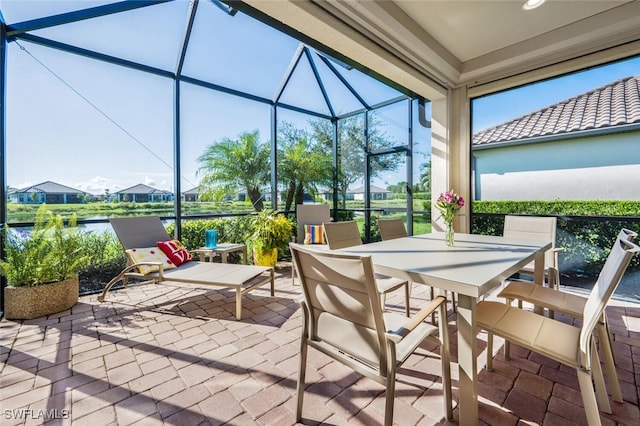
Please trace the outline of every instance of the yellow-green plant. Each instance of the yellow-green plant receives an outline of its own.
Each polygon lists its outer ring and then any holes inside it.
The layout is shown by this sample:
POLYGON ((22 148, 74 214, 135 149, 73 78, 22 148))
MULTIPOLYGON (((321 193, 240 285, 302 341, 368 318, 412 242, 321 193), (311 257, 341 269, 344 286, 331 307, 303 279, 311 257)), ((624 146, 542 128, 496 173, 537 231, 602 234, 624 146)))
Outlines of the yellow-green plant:
POLYGON ((69 226, 65 228, 63 218, 55 215, 42 205, 37 214, 33 232, 14 231, 6 227, 4 231, 5 243, 5 258, 0 261, 0 273, 6 277, 9 285, 20 287, 30 287, 72 278, 86 265, 89 257, 83 249, 83 238, 81 230, 76 227, 76 218, 74 214, 69 221, 69 226))
POLYGON ((253 232, 250 243, 253 248, 258 251, 268 251, 277 248, 285 250, 293 235, 293 223, 285 216, 271 210, 263 210, 252 217, 251 224, 251 228, 253 232))

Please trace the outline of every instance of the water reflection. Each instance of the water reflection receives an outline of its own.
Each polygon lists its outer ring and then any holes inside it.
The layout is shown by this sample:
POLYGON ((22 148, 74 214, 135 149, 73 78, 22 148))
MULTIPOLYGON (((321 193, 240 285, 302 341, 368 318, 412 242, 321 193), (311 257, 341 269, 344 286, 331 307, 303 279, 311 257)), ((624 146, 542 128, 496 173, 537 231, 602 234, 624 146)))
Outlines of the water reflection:
MULTIPOLYGON (((108 221, 108 216, 93 216, 82 219, 82 223, 78 223, 77 227, 87 232, 90 232, 95 234, 99 234, 106 232, 116 235, 111 225, 108 221), (91 221, 97 221, 95 222, 89 222, 91 221)), ((28 233, 33 230, 33 226, 13 226, 9 223, 9 228, 13 231, 19 231, 28 233)), ((174 220, 161 220, 165 228, 170 224, 174 223, 174 220)))

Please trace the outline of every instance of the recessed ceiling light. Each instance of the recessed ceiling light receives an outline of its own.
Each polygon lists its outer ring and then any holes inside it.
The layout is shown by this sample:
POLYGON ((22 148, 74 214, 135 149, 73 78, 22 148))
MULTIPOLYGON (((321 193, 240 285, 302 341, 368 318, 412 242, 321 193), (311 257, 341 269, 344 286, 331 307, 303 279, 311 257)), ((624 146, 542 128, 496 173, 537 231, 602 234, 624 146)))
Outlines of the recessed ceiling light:
POLYGON ((522 9, 527 10, 531 10, 536 8, 542 5, 546 0, 526 0, 522 7, 522 9))

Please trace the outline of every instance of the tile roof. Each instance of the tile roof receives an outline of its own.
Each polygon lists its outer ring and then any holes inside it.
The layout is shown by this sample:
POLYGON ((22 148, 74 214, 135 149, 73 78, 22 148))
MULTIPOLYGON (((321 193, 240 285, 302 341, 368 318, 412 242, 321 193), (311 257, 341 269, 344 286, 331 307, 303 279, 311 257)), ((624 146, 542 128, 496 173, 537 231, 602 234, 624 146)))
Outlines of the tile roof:
MULTIPOLYGON (((381 193, 389 193, 392 192, 388 190, 371 184, 370 188, 370 192, 381 193)), ((359 186, 359 187, 348 189, 347 193, 358 193, 356 194, 364 193, 364 186, 359 186)))
POLYGON ((499 142, 513 141, 533 138, 566 134, 571 132, 595 130, 616 126, 640 123, 640 76, 627 77, 523 116, 476 133, 472 137, 472 146, 483 145, 499 142))
POLYGON ((128 188, 124 189, 116 192, 115 194, 161 194, 163 193, 168 194, 172 193, 169 191, 157 189, 144 184, 138 184, 128 188))
POLYGON ((17 193, 23 193, 40 192, 52 194, 55 193, 65 193, 84 194, 84 192, 80 190, 76 189, 63 185, 51 181, 47 181, 42 183, 18 190, 14 191, 17 193))

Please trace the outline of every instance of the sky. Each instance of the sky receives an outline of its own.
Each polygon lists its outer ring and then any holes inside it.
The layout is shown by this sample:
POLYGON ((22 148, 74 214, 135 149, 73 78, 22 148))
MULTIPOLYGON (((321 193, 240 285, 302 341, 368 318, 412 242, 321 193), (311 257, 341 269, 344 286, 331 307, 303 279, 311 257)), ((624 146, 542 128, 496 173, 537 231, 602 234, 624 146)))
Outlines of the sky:
POLYGON ((488 96, 475 99, 472 104, 473 114, 472 124, 474 133, 522 116, 605 85, 625 77, 640 75, 640 57, 636 57, 578 72, 561 77, 535 83, 488 96))
MULTIPOLYGON (((172 80, 54 50, 24 41, 9 44, 7 93, 8 185, 20 189, 49 180, 96 194, 112 192, 142 183, 161 189, 173 190, 173 124, 174 86, 172 80)), ((300 42, 240 13, 230 17, 208 2, 200 2, 183 68, 184 75, 270 99, 274 97, 300 42)), ((189 2, 182 0, 105 17, 34 31, 39 36, 167 70, 175 70, 189 2)), ((181 189, 186 191, 198 185, 198 159, 208 144, 225 137, 235 138, 240 132, 259 130, 263 141, 269 138, 271 111, 269 105, 187 84, 181 84, 181 189)), ((321 92, 311 77, 311 69, 306 59, 301 62, 280 98, 282 102, 329 114, 321 92)), ((0 9, 9 24, 67 10, 58 8, 70 2, 21 2, 2 0, 0 9)), ((312 53, 337 113, 352 111, 363 107, 318 58, 316 53, 312 53)), ((370 105, 396 97, 401 94, 354 70, 348 71, 335 65, 370 105)), ((310 116, 280 109, 278 118, 307 127, 310 116)), ((392 113, 387 119, 393 132, 398 125, 392 113)), ((100 3, 83 1, 82 8, 100 3)))
MULTIPOLYGON (((173 123, 174 86, 172 80, 54 50, 24 41, 9 44, 7 71, 7 128, 8 184, 19 189, 50 180, 97 195, 144 183, 155 188, 173 191, 173 123)), ((182 74, 270 99, 274 96, 298 46, 297 41, 240 13, 230 17, 208 2, 200 2, 182 74)), ((175 70, 189 1, 181 0, 119 14, 37 31, 35 35, 163 69, 175 70)), ((208 145, 224 137, 235 137, 241 132, 259 129, 263 142, 269 139, 270 106, 187 84, 181 84, 181 188, 184 192, 198 185, 198 159, 208 145)), ((496 125, 627 76, 640 74, 640 59, 633 59, 605 67, 473 100, 473 132, 496 125)), ((88 7, 111 2, 86 0, 74 2, 0 0, 0 10, 9 24, 70 10, 70 6, 88 7)), ((309 65, 303 61, 280 100, 328 114, 320 91, 313 82, 309 65)), ((400 93, 355 71, 336 66, 371 105, 396 96, 400 93)), ((319 60, 319 70, 338 113, 360 108, 359 104, 319 60)), ((401 108, 388 108, 378 114, 388 135, 400 143, 406 142, 406 117, 401 108)), ((416 126, 414 139, 423 155, 417 158, 414 177, 419 171, 417 166, 428 158, 430 132, 416 126)), ((278 118, 303 127, 308 126, 309 116, 279 109, 278 118)), ((406 180, 406 169, 381 175, 374 184, 384 186, 406 180)))

